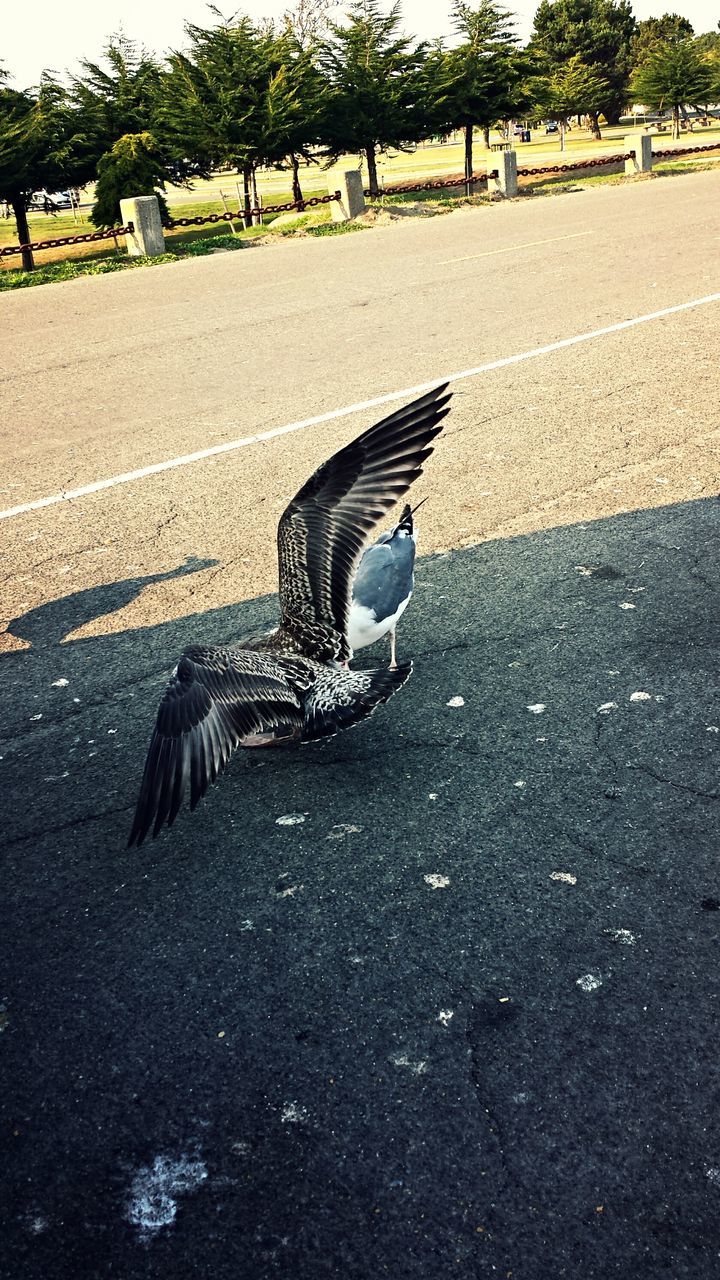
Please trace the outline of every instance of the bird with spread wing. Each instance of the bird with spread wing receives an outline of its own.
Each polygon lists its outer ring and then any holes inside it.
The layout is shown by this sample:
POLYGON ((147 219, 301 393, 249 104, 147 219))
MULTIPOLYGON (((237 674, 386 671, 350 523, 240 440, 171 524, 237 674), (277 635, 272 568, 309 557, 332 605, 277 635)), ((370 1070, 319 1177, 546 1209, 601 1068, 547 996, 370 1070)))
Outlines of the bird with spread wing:
POLYGON ((141 844, 151 830, 154 837, 174 821, 189 787, 191 810, 222 771, 235 748, 282 745, 294 741, 306 742, 332 735, 364 719, 408 680, 413 665, 407 661, 394 668, 351 670, 347 664, 352 654, 348 634, 353 578, 364 547, 372 530, 417 479, 450 406, 447 384, 442 384, 376 424, 318 468, 285 509, 278 526, 280 625, 271 633, 243 641, 240 647, 191 646, 185 650, 164 692, 148 752, 138 800, 128 844, 141 844))

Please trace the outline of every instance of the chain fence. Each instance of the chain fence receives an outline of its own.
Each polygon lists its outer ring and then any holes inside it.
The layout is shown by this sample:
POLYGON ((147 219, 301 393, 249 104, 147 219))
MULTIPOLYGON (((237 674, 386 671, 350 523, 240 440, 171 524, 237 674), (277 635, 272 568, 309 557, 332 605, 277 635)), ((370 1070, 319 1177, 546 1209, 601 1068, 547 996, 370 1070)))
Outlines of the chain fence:
POLYGON ((122 235, 131 234, 134 230, 134 225, 131 221, 125 226, 119 226, 107 230, 67 237, 50 239, 0 248, 0 258, 19 254, 25 251, 37 251, 45 249, 62 247, 68 245, 96 242, 122 235))
MULTIPOLYGON (((496 175, 497 171, 493 170, 482 174, 474 174, 471 178, 461 177, 433 180, 425 180, 410 184, 394 185, 390 187, 385 187, 380 191, 380 196, 401 194, 430 190, 463 186, 468 183, 475 184, 485 182, 496 175)), ((369 189, 365 189, 363 193, 366 197, 372 198, 372 194, 369 189)))
POLYGON ((635 156, 634 150, 625 153, 593 158, 585 160, 556 165, 531 168, 517 169, 518 177, 525 176, 532 176, 549 173, 561 173, 588 168, 596 167, 623 162, 635 156))
POLYGON ((660 151, 653 151, 652 156, 654 159, 659 158, 667 159, 676 156, 706 152, 720 149, 720 141, 714 143, 689 147, 671 149, 660 151))
POLYGON ((215 213, 207 215, 172 219, 166 224, 167 229, 171 229, 242 220, 246 218, 297 210, 301 212, 310 207, 326 204, 340 199, 340 190, 324 196, 305 198, 299 201, 293 201, 277 205, 227 211, 221 214, 215 213))
MULTIPOLYGON (((320 197, 316 196, 275 205, 172 219, 166 224, 167 230, 236 221, 271 214, 304 210, 340 199, 340 190, 320 197)), ((96 242, 133 233, 134 223, 109 229, 67 237, 50 239, 0 248, 0 258, 16 255, 28 250, 33 251, 96 242)), ((497 169, 481 173, 473 174, 471 178, 461 177, 426 180, 383 188, 380 195, 388 196, 481 184, 497 177, 497 169)), ((521 168, 517 170, 517 177, 531 177, 546 174, 558 174, 624 162, 635 157, 635 150, 623 153, 549 166, 521 168)), ((652 151, 652 159, 665 159, 720 150, 720 141, 714 143, 652 151)), ((364 196, 371 197, 370 189, 364 189, 364 196)))

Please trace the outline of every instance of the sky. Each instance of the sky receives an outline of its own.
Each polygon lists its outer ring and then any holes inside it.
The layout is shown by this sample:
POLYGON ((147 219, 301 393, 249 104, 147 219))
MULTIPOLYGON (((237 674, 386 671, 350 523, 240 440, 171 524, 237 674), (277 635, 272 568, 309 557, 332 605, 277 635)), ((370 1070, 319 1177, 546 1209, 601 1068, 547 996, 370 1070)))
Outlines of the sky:
MULTIPOLYGON (((26 88, 38 82, 42 70, 51 69, 59 73, 77 71, 79 59, 98 60, 109 36, 121 28, 124 34, 159 55, 183 46, 184 22, 188 20, 202 26, 214 25, 206 0, 123 0, 112 6, 93 0, 0 0, 0 64, 8 73, 15 88, 26 88)), ((689 18, 697 33, 716 29, 720 13, 717 0, 633 0, 634 15, 640 20, 669 11, 689 18)), ((450 0, 403 0, 402 10, 406 32, 422 38, 451 35, 450 0)), ((241 9, 253 19, 276 17, 292 5, 292 0, 247 0, 241 9)), ((506 0, 507 6, 517 14, 517 32, 523 40, 529 36, 538 0, 506 0)), ((234 4, 218 0, 217 7, 228 17, 234 10, 234 4)))

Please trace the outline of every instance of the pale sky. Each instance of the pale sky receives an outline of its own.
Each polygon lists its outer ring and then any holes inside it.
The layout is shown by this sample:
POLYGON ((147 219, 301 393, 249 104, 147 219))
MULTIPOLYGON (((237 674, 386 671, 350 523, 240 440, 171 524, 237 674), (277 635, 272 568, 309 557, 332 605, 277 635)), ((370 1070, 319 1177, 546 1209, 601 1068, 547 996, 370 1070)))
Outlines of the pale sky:
MULTIPOLYGON (((122 0, 114 6, 95 0, 0 0, 0 61, 17 89, 36 84, 43 69, 76 71, 79 59, 98 60, 107 38, 121 26, 125 35, 160 55, 183 44, 183 26, 186 19, 204 27, 214 25, 205 0, 122 0)), ((668 12, 677 12, 691 21, 697 34, 717 28, 720 10, 717 0, 634 0, 633 9, 638 20, 668 12)), ((404 30, 421 38, 450 35, 450 0, 403 0, 404 30)), ((247 0, 241 9, 253 19, 271 16, 276 17, 292 5, 292 0, 247 0)), ((530 32, 538 0, 506 0, 507 6, 517 14, 517 33, 525 40, 530 32)), ((216 4, 227 16, 234 11, 233 3, 216 4)))

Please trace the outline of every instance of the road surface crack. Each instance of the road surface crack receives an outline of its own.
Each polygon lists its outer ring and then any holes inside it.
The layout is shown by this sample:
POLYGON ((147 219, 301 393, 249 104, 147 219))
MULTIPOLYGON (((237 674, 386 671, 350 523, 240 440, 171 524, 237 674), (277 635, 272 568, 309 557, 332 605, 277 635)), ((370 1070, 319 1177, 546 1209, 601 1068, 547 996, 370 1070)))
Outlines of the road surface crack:
POLYGON ((685 784, 657 773, 648 766, 641 764, 631 764, 630 767, 651 777, 657 781, 665 784, 674 789, 689 793, 699 798, 714 800, 720 800, 720 794, 718 791, 708 792, 689 784, 685 784))

